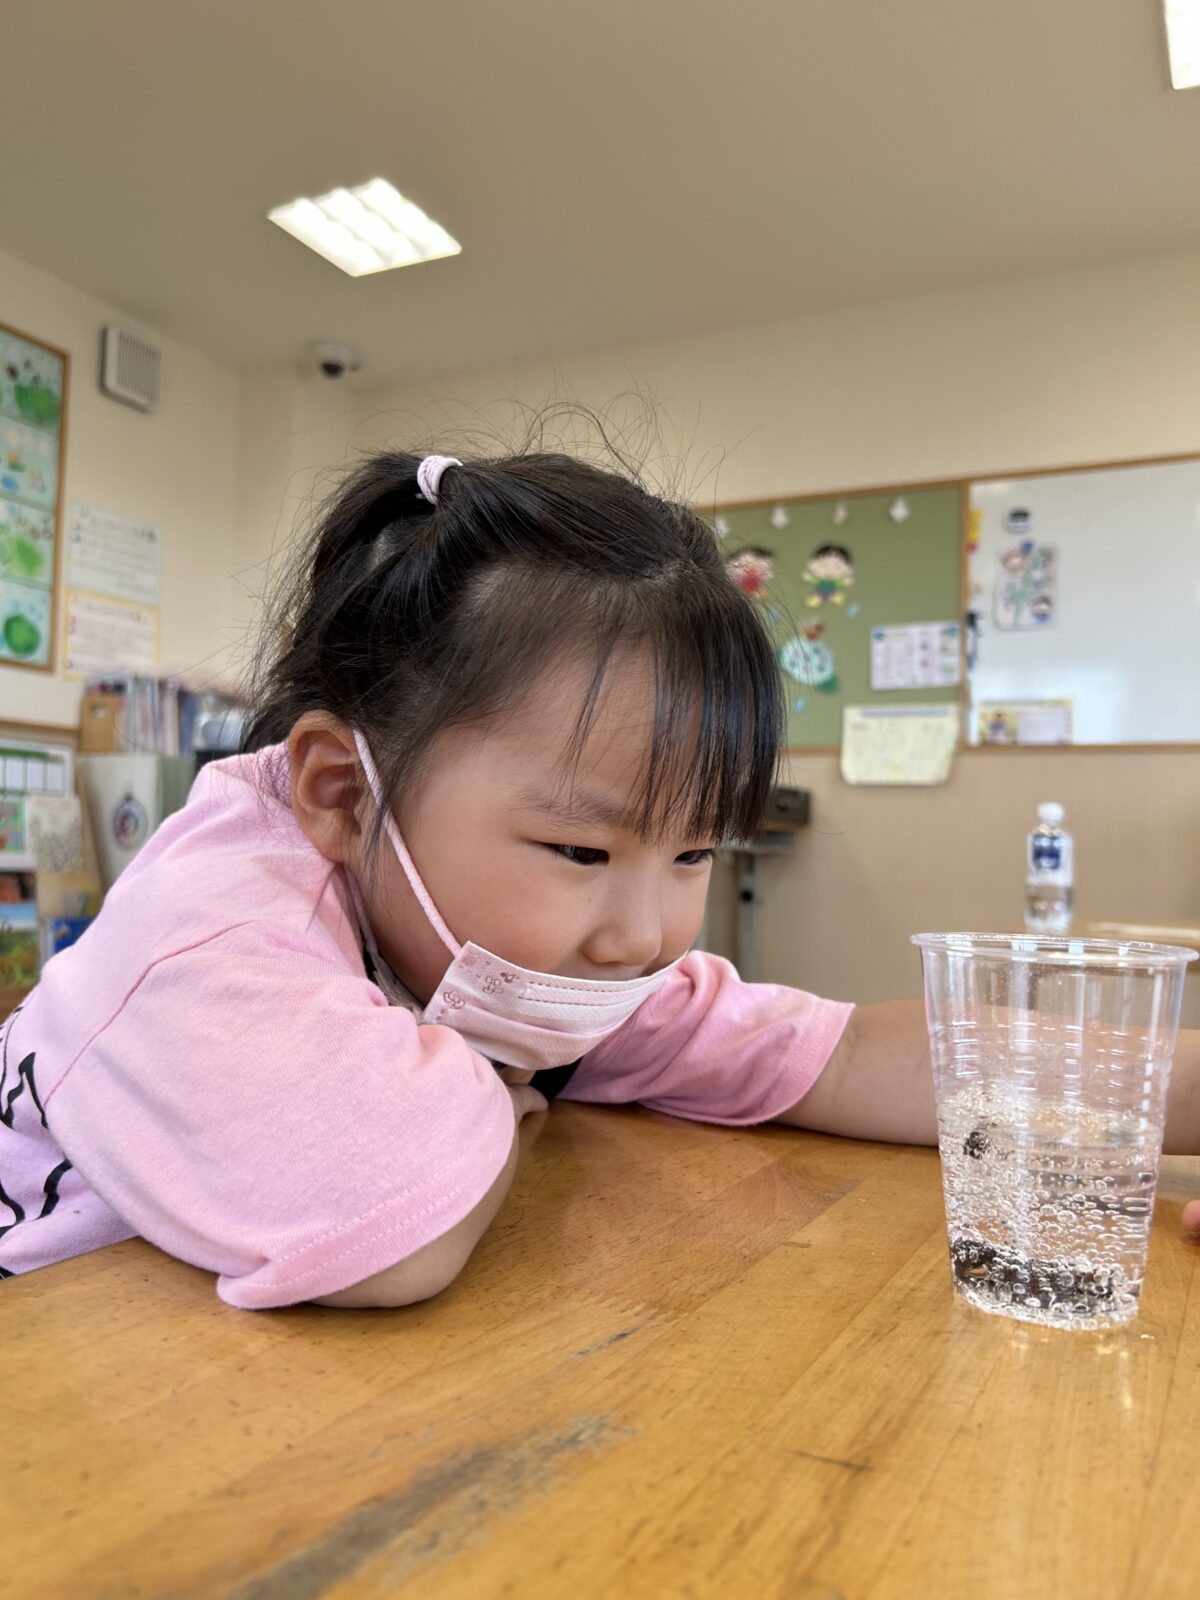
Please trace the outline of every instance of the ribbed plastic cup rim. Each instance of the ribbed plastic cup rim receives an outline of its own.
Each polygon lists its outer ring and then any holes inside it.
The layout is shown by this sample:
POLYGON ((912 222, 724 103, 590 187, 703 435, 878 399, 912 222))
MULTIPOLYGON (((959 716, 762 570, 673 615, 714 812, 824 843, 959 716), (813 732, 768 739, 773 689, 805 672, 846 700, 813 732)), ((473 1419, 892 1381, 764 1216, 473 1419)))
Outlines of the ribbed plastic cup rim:
POLYGON ((913 934, 910 941, 922 950, 1058 966, 1123 970, 1184 966, 1200 958, 1200 952, 1187 947, 1141 941, 1052 935, 950 932, 913 934))

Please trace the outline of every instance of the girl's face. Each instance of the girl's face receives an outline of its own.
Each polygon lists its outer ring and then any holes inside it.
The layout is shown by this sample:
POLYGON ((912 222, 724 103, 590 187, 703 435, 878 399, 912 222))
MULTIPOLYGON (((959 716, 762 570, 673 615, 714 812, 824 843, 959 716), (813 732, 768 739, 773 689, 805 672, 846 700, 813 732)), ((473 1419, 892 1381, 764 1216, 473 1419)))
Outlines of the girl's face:
MULTIPOLYGON (((640 976, 670 963, 690 947, 701 927, 715 839, 686 837, 671 828, 660 838, 640 839, 629 818, 640 787, 653 711, 649 670, 632 661, 610 669, 596 717, 577 768, 564 774, 563 764, 586 688, 585 675, 567 669, 547 674, 514 716, 492 730, 454 729, 436 742, 417 794, 394 798, 394 813, 418 872, 447 925, 459 942, 472 941, 519 966, 571 977, 617 980, 640 976)), ((351 851, 374 934, 392 969, 420 1002, 427 1002, 451 958, 414 896, 391 845, 383 838, 373 872, 351 851)))

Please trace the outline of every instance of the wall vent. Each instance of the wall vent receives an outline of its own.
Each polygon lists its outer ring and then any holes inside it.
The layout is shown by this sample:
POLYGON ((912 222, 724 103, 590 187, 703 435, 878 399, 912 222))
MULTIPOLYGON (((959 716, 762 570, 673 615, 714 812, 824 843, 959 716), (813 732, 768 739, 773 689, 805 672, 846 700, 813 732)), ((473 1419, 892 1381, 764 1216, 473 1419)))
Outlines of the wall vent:
POLYGON ((103 393, 121 402, 147 412, 155 409, 159 399, 160 351, 114 326, 106 326, 102 333, 100 387, 103 393))

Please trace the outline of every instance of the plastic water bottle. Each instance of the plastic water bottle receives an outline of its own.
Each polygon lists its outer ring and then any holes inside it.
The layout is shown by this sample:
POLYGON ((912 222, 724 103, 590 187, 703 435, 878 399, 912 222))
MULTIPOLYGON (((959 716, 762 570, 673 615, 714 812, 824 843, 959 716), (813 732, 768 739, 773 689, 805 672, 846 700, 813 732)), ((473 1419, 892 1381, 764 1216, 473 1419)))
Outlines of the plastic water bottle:
POLYGON ((1028 835, 1026 870, 1025 925, 1027 932, 1043 934, 1064 934, 1069 931, 1073 905, 1073 839, 1063 826, 1064 810, 1062 804, 1047 802, 1038 805, 1038 824, 1028 835))

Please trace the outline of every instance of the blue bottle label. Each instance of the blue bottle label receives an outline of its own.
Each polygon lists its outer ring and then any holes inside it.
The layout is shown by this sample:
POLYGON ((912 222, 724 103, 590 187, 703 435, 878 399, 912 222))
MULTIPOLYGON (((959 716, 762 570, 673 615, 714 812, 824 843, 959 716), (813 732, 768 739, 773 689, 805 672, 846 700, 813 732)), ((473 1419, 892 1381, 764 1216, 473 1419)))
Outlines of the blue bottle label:
POLYGON ((1036 870, 1058 871, 1062 864, 1063 853, 1060 838, 1034 835, 1032 847, 1032 864, 1036 870))
POLYGON ((1073 879, 1073 841, 1068 834, 1043 834, 1036 831, 1030 834, 1028 842, 1028 877, 1044 885, 1071 886, 1073 879))

